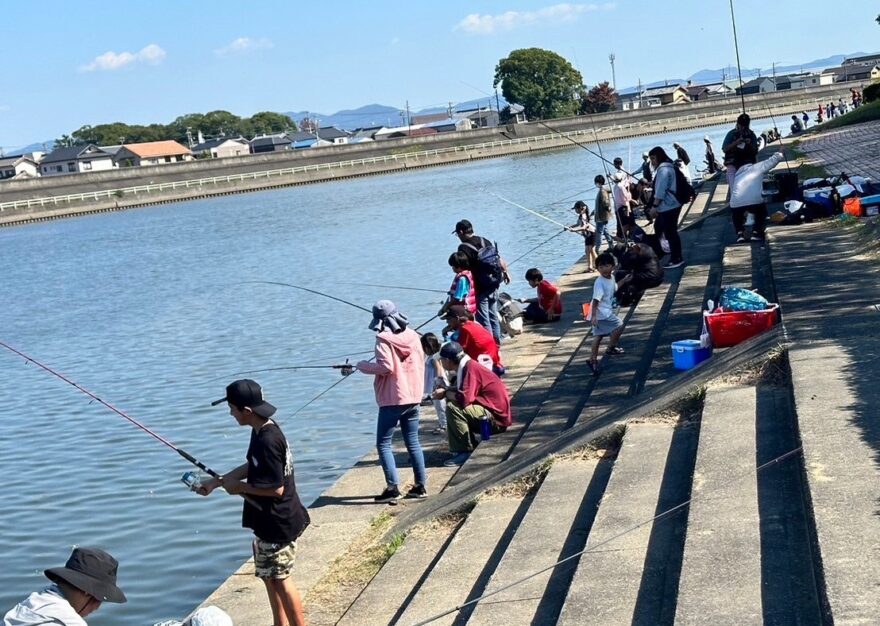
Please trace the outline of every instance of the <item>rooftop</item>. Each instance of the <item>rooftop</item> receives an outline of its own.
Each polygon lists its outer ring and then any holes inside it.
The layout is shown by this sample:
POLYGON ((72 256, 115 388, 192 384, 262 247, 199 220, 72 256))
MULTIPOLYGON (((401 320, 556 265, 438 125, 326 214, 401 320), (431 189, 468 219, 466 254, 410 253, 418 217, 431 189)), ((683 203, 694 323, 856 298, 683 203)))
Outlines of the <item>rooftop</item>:
POLYGON ((124 149, 136 155, 141 158, 162 157, 167 156, 186 155, 191 154, 190 150, 177 142, 172 140, 127 144, 123 146, 120 150, 124 149))

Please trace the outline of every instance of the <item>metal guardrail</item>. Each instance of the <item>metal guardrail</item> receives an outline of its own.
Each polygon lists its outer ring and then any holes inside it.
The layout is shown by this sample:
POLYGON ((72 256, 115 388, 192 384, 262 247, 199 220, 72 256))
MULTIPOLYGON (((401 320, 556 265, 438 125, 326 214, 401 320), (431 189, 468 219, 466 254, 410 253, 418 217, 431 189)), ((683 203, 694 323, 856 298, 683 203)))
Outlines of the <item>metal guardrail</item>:
MULTIPOLYGON (((397 163, 435 156, 526 144, 537 144, 557 140, 560 135, 571 138, 587 135, 593 136, 594 129, 579 130, 468 145, 382 156, 253 172, 128 187, 76 194, 44 197, 0 203, 0 212, 37 207, 50 207, 77 202, 108 200, 117 200, 170 190, 198 188, 210 185, 227 184, 251 180, 279 178, 295 174, 378 164, 397 163)), ((731 111, 723 110, 677 117, 613 125, 595 129, 596 134, 625 130, 638 130, 645 133, 651 127, 660 127, 678 123, 696 121, 729 116, 731 111)), ((787 101, 781 106, 788 107, 804 104, 814 104, 819 98, 804 98, 794 101, 787 101)))

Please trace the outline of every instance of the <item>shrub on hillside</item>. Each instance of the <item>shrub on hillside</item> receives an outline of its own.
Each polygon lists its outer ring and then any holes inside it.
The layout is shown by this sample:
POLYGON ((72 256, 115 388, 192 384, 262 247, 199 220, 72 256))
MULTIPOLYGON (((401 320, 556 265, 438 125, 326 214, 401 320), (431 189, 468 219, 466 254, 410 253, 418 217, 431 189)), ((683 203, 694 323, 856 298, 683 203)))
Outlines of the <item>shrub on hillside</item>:
POLYGON ((868 86, 863 89, 863 95, 865 103, 880 100, 880 82, 875 82, 868 86))

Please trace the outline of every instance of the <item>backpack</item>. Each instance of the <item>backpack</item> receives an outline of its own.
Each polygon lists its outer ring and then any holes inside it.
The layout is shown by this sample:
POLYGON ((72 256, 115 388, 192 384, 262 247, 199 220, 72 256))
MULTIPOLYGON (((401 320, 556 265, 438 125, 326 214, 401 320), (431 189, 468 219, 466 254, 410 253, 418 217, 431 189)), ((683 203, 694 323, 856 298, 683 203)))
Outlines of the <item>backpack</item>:
POLYGON ((487 239, 481 238, 483 246, 479 248, 468 242, 463 243, 477 252, 475 267, 470 268, 473 275, 477 293, 493 293, 502 284, 504 272, 502 267, 500 255, 495 244, 487 239))
POLYGON ((688 205, 693 200, 695 193, 693 188, 684 175, 677 167, 673 167, 675 174, 676 190, 674 195, 677 201, 683 205, 688 205))

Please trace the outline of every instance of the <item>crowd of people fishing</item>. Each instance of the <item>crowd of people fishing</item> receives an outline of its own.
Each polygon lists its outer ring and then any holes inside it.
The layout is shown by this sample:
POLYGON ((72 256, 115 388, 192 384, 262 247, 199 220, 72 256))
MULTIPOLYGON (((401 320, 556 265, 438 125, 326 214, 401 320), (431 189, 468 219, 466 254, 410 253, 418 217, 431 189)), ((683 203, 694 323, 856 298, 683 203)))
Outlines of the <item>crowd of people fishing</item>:
MULTIPOLYGON (((452 279, 438 316, 446 323, 441 332, 420 334, 397 304, 384 298, 374 304, 365 323, 376 334, 373 358, 334 366, 347 378, 356 372, 372 377, 378 412, 375 440, 384 483, 374 502, 395 504, 402 499, 420 500, 430 493, 419 429, 421 406, 433 407, 437 421, 434 434, 445 439, 449 454, 442 464, 453 467, 463 465, 483 440, 503 435, 513 422, 510 394, 503 380, 507 370, 502 355, 505 340, 519 332, 518 322, 553 324, 563 315, 563 293, 534 266, 523 274, 535 297, 515 300, 501 290, 513 278, 495 240, 476 230, 470 221, 462 218, 452 229, 458 243, 447 259, 452 279), (411 484, 401 481, 392 451, 392 437, 399 427, 414 472, 411 484)), ((609 162, 613 169, 595 175, 596 194, 592 208, 582 199, 573 204, 576 221, 564 229, 583 239, 585 272, 596 273, 588 310, 591 354, 585 365, 595 377, 600 375, 600 348, 607 338, 606 356, 624 354, 621 340, 625 325, 617 314, 618 307, 634 305, 645 292, 662 284, 665 272, 674 271, 686 264, 678 229, 682 208, 694 200, 689 154, 677 143, 672 146, 674 158, 660 145, 643 154, 643 162, 636 172, 625 171, 620 157, 609 162)), ((264 398, 261 385, 250 379, 235 380, 212 405, 224 405, 238 425, 251 430, 246 462, 222 474, 212 470, 117 409, 33 359, 3 344, 131 421, 208 474, 187 483, 203 497, 219 489, 243 500, 242 526, 253 531, 254 574, 264 582, 275 626, 299 626, 305 623, 302 601, 292 578, 298 540, 311 521, 296 489, 291 448, 274 416, 277 409, 264 398)), ((27 597, 5 615, 4 626, 33 626, 37 624, 85 625, 84 619, 106 602, 126 602, 126 597, 117 584, 117 561, 99 548, 77 547, 63 567, 45 570, 50 586, 27 597)), ((723 163, 718 163, 711 140, 704 138, 706 174, 724 169, 729 183, 732 218, 740 242, 745 242, 745 215, 754 215, 753 237, 762 238, 767 214, 761 195, 762 176, 781 160, 780 153, 758 164, 757 155, 762 142, 750 128, 750 118, 744 112, 722 142, 723 163)), ((233 622, 217 607, 206 607, 190 617, 186 624, 224 626, 233 622)))

